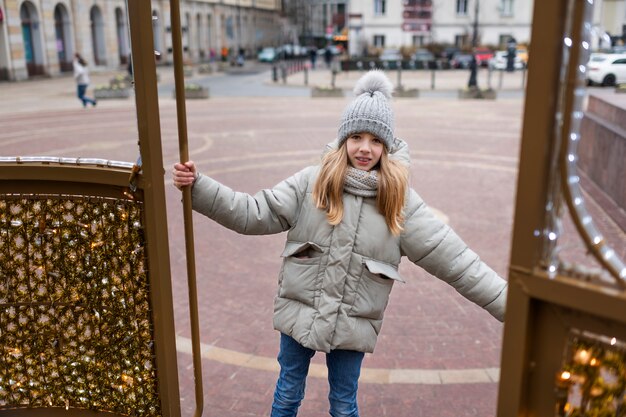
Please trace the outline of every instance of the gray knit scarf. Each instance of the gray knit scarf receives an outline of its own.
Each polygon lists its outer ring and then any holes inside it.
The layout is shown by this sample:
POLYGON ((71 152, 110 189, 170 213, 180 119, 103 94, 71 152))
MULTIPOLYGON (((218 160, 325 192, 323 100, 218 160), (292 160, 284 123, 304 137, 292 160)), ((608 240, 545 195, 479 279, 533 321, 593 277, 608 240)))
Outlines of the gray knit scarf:
POLYGON ((357 196, 366 197, 377 197, 378 179, 377 170, 365 171, 357 169, 353 167, 348 167, 344 184, 344 191, 357 196))

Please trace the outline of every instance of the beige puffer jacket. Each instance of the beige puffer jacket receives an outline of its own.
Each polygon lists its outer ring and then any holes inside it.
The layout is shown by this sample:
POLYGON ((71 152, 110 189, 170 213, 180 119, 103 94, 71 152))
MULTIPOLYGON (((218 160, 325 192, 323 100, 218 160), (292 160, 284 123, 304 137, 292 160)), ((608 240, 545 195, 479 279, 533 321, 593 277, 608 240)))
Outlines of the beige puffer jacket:
MULTIPOLYGON (((206 176, 200 175, 193 186, 193 208, 230 229, 243 234, 270 234, 288 231, 274 310, 274 327, 310 349, 327 352, 338 349, 373 352, 391 289, 396 281, 402 281, 397 269, 402 256, 406 256, 413 262, 451 285, 462 295, 488 311, 501 322, 504 317, 507 283, 491 269, 445 224, 435 217, 415 191, 410 190, 405 210, 404 232, 399 236, 392 235, 377 208, 375 198, 366 198, 344 193, 344 218, 337 226, 328 224, 325 212, 315 207, 311 196, 319 166, 306 168, 272 188, 261 191, 253 196, 235 191, 206 176)), ((406 144, 397 140, 392 152, 396 158, 409 159, 406 144)))

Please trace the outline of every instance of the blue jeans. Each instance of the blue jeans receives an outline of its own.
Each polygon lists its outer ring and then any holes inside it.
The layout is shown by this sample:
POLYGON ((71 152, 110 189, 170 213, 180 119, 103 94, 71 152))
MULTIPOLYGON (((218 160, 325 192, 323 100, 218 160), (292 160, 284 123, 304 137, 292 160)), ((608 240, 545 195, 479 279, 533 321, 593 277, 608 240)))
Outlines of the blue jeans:
POLYGON ((82 102, 85 107, 87 106, 87 103, 91 103, 93 107, 96 103, 96 101, 92 99, 85 96, 85 95, 88 85, 84 84, 80 84, 78 85, 77 86, 77 95, 78 97, 82 102))
MULTIPOLYGON (((280 348, 278 359, 281 368, 274 395, 271 417, 295 417, 305 393, 305 385, 311 359, 314 355, 315 351, 304 347, 290 337, 281 333, 280 348)), ((328 370, 330 414, 333 417, 358 417, 357 396, 358 383, 364 352, 344 350, 334 350, 326 354, 326 362, 328 370)))

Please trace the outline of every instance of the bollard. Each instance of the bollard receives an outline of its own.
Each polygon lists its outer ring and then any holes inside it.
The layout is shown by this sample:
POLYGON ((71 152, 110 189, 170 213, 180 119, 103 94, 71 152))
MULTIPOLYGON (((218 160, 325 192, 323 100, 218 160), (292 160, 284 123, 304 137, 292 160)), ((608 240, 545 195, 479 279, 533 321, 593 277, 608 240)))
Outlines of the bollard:
POLYGON ((331 65, 331 74, 332 72, 331 85, 334 89, 335 87, 335 79, 338 72, 339 74, 340 68, 339 62, 335 61, 333 61, 331 65))
POLYGON ((304 85, 307 86, 308 86, 308 66, 305 66, 304 69, 304 85))
POLYGON ((279 81, 278 80, 278 70, 276 64, 272 65, 272 80, 275 82, 279 81))
POLYGON ((488 67, 487 79, 487 83, 488 89, 492 90, 492 86, 491 82, 493 69, 490 67, 488 67))
POLYGON ((287 76, 287 68, 285 64, 282 64, 281 67, 281 76, 283 84, 287 83, 286 82, 287 76))
POLYGON ((403 62, 399 61, 396 63, 398 64, 397 73, 397 87, 398 89, 402 89, 401 77, 402 67, 402 63, 403 62))
POLYGON ((522 86, 521 84, 522 91, 525 87, 526 69, 528 67, 524 66, 522 69, 522 86))
POLYGON ((434 90, 435 88, 435 69, 431 70, 431 90, 434 90))
POLYGON ((503 81, 503 75, 504 71, 502 70, 500 70, 499 73, 499 84, 498 89, 500 90, 502 89, 503 81))

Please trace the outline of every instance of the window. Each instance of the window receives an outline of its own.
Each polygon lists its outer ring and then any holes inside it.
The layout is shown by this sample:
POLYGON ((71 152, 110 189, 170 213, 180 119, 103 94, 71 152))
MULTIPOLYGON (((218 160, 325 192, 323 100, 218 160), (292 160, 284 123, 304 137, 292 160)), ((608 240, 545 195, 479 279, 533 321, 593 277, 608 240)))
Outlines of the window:
POLYGON ((322 16, 324 27, 326 27, 329 20, 327 17, 328 13, 328 6, 327 4, 323 4, 322 7, 322 16))
POLYGON ((374 0, 374 15, 380 16, 381 15, 385 15, 386 11, 386 0, 374 0))
POLYGON ((464 35, 455 35, 455 46, 460 47, 462 47, 468 44, 469 42, 469 38, 467 34, 462 34, 464 35))
POLYGON ((456 5, 456 13, 459 15, 467 15, 468 13, 468 0, 457 0, 456 5))
POLYGON ((373 38, 373 43, 374 47, 381 48, 385 46, 385 36, 383 35, 374 35, 373 38))
POLYGON ((412 38, 412 46, 423 46, 425 43, 424 36, 420 35, 413 35, 412 38))
POLYGON ((503 34, 499 35, 499 45, 502 47, 506 47, 507 43, 514 37, 510 34, 503 34))
POLYGON ((501 16, 513 16, 513 0, 500 0, 500 12, 501 16))

